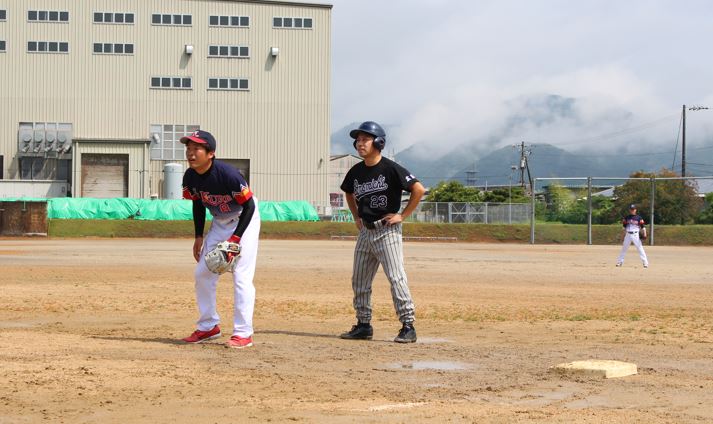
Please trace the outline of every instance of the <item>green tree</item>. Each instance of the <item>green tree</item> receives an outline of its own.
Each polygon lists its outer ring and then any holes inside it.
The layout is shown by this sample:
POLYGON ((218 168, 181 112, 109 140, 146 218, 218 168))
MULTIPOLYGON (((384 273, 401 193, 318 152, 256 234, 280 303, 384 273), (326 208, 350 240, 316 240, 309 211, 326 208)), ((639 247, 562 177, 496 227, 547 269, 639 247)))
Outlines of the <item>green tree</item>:
POLYGON ((602 196, 592 196, 592 224, 612 224, 618 222, 620 217, 612 218, 612 210, 616 207, 613 198, 602 196))
MULTIPOLYGON (((557 217, 558 221, 571 224, 586 224, 588 220, 588 204, 586 196, 569 203, 560 213, 557 217)), ((619 221, 611 218, 611 211, 614 207, 614 203, 612 199, 604 196, 592 196, 592 224, 609 224, 619 221)))
MULTIPOLYGON (((699 214, 702 206, 702 201, 697 195, 693 182, 684 180, 663 180, 656 181, 655 188, 654 220, 659 224, 681 224, 692 223, 699 214)), ((626 215, 630 204, 636 204, 638 208, 638 213, 645 217, 650 215, 651 205, 650 197, 651 189, 651 182, 646 180, 632 180, 614 189, 615 205, 611 213, 619 218, 626 215)), ((663 169, 657 174, 638 171, 629 176, 634 178, 673 177, 678 176, 672 171, 663 169)))
POLYGON ((482 202, 503 203, 507 203, 511 197, 513 203, 529 203, 530 199, 525 196, 523 188, 520 186, 510 188, 499 188, 486 192, 482 192, 482 202))
POLYGON ((554 183, 545 188, 545 197, 547 208, 546 206, 545 219, 548 221, 560 221, 567 209, 569 209, 574 201, 574 195, 568 190, 561 185, 554 183))
POLYGON ((705 195, 705 206, 698 217, 696 218, 696 222, 700 224, 713 224, 713 193, 709 193, 705 195))
POLYGON ((440 181, 435 187, 431 189, 425 200, 429 202, 481 202, 482 198, 481 194, 476 188, 463 186, 463 184, 457 181, 440 181))

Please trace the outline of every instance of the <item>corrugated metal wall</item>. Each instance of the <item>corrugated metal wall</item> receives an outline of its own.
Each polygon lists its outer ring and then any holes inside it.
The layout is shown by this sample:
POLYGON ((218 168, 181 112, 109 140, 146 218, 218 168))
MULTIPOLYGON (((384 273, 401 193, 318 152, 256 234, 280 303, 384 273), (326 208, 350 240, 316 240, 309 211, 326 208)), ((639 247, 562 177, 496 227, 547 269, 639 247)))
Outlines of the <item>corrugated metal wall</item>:
MULTIPOLYGON (((209 0, 108 0, 104 1, 46 0, 11 1, 0 0, 0 9, 7 9, 7 22, 0 22, 0 39, 7 41, 7 53, 0 53, 0 152, 4 156, 5 178, 17 178, 17 127, 19 122, 68 122, 73 124, 73 138, 100 140, 127 140, 148 139, 150 124, 198 124, 215 135, 218 141, 217 158, 250 159, 252 186, 258 197, 267 200, 293 200, 328 201, 328 180, 330 114, 331 6, 209 0), (193 78, 193 90, 158 90, 149 88, 150 76, 189 76, 193 78), (207 58, 209 44, 250 46, 250 59, 207 58), (208 91, 208 77, 249 78, 251 91, 208 91), (70 23, 27 23, 27 10, 66 10, 70 12, 70 23), (135 25, 93 24, 92 12, 131 12, 135 14, 135 25), (69 41, 69 54, 27 53, 27 41, 69 41), (274 29, 271 20, 276 16, 312 17, 314 24, 312 30, 274 29), (189 27, 151 25, 151 13, 191 14, 194 23, 189 27), (134 56, 93 55, 92 44, 97 43, 134 43, 134 56), (208 25, 210 15, 250 16, 250 28, 215 28, 208 25), (192 56, 183 54, 186 43, 195 46, 192 56), (270 47, 279 47, 279 55, 274 58, 269 54, 270 47)), ((160 192, 164 161, 150 161, 144 188, 130 184, 130 196, 143 197, 160 192)), ((96 148, 111 150, 111 142, 101 142, 96 148)))

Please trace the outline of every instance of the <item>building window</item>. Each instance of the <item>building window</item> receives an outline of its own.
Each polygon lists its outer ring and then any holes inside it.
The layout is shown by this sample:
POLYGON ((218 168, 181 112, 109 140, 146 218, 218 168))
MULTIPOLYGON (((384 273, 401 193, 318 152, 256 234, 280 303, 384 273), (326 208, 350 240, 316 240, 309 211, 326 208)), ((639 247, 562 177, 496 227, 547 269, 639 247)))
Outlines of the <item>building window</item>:
POLYGON ((152 76, 150 79, 150 84, 151 88, 158 89, 192 89, 192 77, 181 77, 159 76, 152 76))
POLYGON ((69 11, 46 11, 28 10, 28 21, 33 22, 69 22, 69 11))
POLYGON ((209 26, 216 27, 250 27, 250 18, 247 16, 239 16, 211 15, 209 18, 209 26))
POLYGON ((110 43, 93 43, 93 53, 98 54, 105 54, 128 55, 132 55, 134 52, 134 44, 110 43))
POLYGON ((305 17, 273 17, 273 27, 276 28, 301 29, 313 29, 313 18, 305 17))
POLYGON ((6 53, 6 41, 4 40, 0 40, 0 52, 4 53, 5 51, 6 53))
POLYGON ((180 138, 190 134, 200 129, 199 125, 152 124, 150 128, 151 137, 150 152, 150 158, 153 160, 180 160, 185 159, 185 146, 180 142, 180 138))
POLYGON ((135 17, 134 13, 128 13, 106 12, 94 12, 93 17, 93 22, 96 23, 121 24, 126 24, 131 25, 135 23, 135 17))
POLYGON ((27 45, 27 52, 46 53, 68 53, 69 49, 68 42, 41 41, 40 41, 29 41, 27 45))
POLYGON ((249 91, 249 79, 233 78, 208 78, 208 90, 218 90, 241 91, 249 91))
POLYGON ((6 21, 7 17, 7 11, 4 9, 0 9, 0 21, 6 21))
POLYGON ((216 45, 210 45, 208 50, 209 52, 208 57, 236 58, 249 58, 249 46, 238 46, 216 45))
POLYGON ((152 25, 165 25, 188 26, 192 26, 192 15, 166 14, 152 14, 152 25))

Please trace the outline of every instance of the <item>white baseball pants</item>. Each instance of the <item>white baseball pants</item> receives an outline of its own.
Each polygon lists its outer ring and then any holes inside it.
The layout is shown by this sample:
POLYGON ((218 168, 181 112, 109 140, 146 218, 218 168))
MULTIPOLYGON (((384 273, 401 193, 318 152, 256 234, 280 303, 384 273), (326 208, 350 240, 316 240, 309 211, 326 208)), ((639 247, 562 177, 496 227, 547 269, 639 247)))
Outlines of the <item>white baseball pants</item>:
MULTIPOLYGON (((245 338, 253 335, 253 318, 255 299, 255 289, 253 282, 255 272, 260 228, 260 217, 258 209, 257 199, 253 198, 255 202, 255 211, 247 228, 240 241, 241 253, 236 259, 238 261, 232 276, 234 292, 234 313, 233 334, 245 338)), ((208 331, 220 322, 216 304, 216 292, 218 281, 220 276, 211 272, 206 266, 204 255, 211 250, 219 243, 226 240, 233 235, 238 222, 238 215, 227 218, 214 218, 209 231, 205 237, 200 259, 195 270, 195 290, 197 303, 200 317, 197 322, 197 328, 202 331, 208 331)))
POLYGON ((638 251, 641 260, 644 265, 648 265, 648 260, 639 237, 639 232, 627 232, 623 244, 617 263, 622 264, 627 250, 631 243, 635 245, 638 251))

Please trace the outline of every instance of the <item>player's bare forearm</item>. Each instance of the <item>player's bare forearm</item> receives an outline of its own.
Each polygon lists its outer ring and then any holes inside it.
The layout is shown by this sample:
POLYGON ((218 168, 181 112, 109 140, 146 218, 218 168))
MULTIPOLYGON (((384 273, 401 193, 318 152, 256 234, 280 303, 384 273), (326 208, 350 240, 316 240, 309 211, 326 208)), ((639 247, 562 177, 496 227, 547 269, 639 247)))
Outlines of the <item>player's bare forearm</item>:
POLYGON ((200 254, 202 249, 203 242, 203 238, 204 237, 200 236, 195 238, 193 248, 193 253, 194 259, 198 262, 200 258, 200 254))
POLYGON ((420 202, 425 192, 425 187, 419 182, 417 182, 412 185, 410 196, 406 206, 401 214, 404 219, 411 215, 416 208, 420 202))
POLYGON ((356 199, 353 193, 345 193, 345 197, 350 211, 352 215, 357 226, 357 228, 361 230, 362 224, 361 220, 358 216, 358 211, 356 199))
POLYGON ((394 214, 388 214, 383 218, 388 225, 394 225, 400 223, 405 219, 412 214, 420 202, 422 197, 425 192, 425 189, 422 184, 417 182, 412 187, 410 194, 409 200, 403 212, 394 214))

